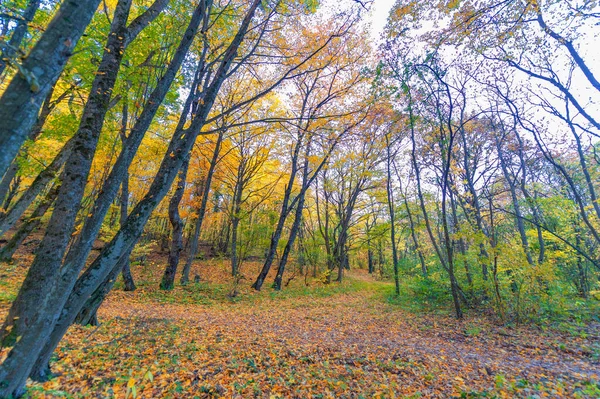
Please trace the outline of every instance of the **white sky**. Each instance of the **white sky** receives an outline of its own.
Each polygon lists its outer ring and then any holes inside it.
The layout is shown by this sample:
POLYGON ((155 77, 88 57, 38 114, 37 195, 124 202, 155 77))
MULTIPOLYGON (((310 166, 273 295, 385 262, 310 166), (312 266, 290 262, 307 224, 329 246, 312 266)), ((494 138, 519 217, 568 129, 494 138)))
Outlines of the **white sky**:
POLYGON ((371 36, 374 42, 378 41, 383 30, 386 24, 390 9, 391 9, 395 2, 395 0, 374 0, 371 9, 370 14, 367 19, 371 25, 371 36))

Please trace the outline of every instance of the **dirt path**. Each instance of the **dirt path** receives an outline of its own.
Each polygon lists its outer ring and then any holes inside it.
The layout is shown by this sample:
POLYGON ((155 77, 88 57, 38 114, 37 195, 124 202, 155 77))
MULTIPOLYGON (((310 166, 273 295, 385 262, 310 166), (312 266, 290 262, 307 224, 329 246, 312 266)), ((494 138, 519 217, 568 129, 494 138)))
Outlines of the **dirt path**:
POLYGON ((100 318, 106 322, 99 328, 73 328, 60 350, 55 368, 62 373, 61 377, 32 389, 66 391, 76 396, 125 397, 128 381, 140 397, 335 398, 408 397, 495 397, 526 397, 537 394, 553 397, 593 397, 597 384, 599 365, 585 349, 586 342, 557 335, 543 336, 532 330, 505 330, 481 320, 458 322, 448 317, 412 314, 384 302, 377 289, 326 296, 283 298, 208 306, 188 304, 141 303, 138 296, 116 292, 101 309, 100 318), (488 396, 476 396, 486 391, 488 396))

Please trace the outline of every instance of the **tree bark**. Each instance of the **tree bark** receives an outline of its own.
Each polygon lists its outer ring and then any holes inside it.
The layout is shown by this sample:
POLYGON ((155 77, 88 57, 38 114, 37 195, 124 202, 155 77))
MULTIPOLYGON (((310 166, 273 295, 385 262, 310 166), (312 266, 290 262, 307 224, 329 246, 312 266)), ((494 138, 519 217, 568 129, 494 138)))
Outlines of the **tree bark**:
POLYGON ((21 225, 17 231, 4 247, 0 251, 0 260, 5 261, 10 261, 15 252, 26 238, 40 225, 41 219, 52 204, 56 198, 61 183, 57 183, 48 193, 44 199, 40 203, 29 218, 21 225))
POLYGON ((38 175, 31 185, 5 214, 0 215, 0 236, 4 235, 7 231, 15 225, 19 219, 35 199, 59 173, 66 160, 69 156, 75 142, 72 137, 63 147, 48 166, 38 175))
POLYGON ((184 160, 179 173, 176 189, 169 203, 168 213, 170 222, 172 226, 172 236, 170 249, 168 259, 168 264, 163 275, 160 287, 163 290, 169 290, 173 289, 181 252, 183 249, 183 230, 184 224, 179 213, 179 207, 184 194, 188 168, 189 164, 189 158, 184 160))
POLYGON ((270 244, 263 267, 252 286, 255 290, 260 291, 269 272, 276 255, 277 249, 283 230, 285 223, 290 211, 289 203, 298 168, 297 164, 302 142, 302 135, 297 141, 292 155, 291 170, 288 182, 285 188, 281 209, 276 227, 271 236, 270 244))
POLYGON ((197 254, 199 239, 206 210, 213 176, 218 162, 222 141, 223 141, 224 134, 221 130, 218 137, 210 164, 204 184, 201 202, 197 212, 194 232, 186 262, 182 273, 181 284, 184 285, 188 283, 190 270, 193 262, 197 254))
POLYGON ((498 156, 500 164, 505 180, 510 192, 515 215, 515 222, 520 238, 522 247, 528 263, 533 266, 534 262, 530 251, 528 239, 526 233, 521 210, 512 176, 511 175, 508 169, 507 163, 500 139, 496 138, 496 147, 498 152, 498 156))
MULTIPOLYGON (((119 265, 113 269, 102 284, 93 292, 77 315, 74 321, 76 323, 85 326, 90 325, 97 326, 99 323, 97 315, 97 312, 101 305, 116 283, 119 273, 123 271, 128 266, 131 252, 130 250, 129 253, 125 254, 119 263, 119 265)), ((38 377, 45 380, 50 374, 49 370, 45 370, 40 373, 33 373, 31 377, 34 378, 38 377)))
POLYGON ((238 258, 238 228, 241 218, 241 207, 245 176, 245 170, 246 160, 242 159, 238 167, 231 208, 231 236, 232 234, 231 243, 231 275, 234 277, 238 276, 240 260, 238 258))
POLYGON ((293 246, 302 222, 302 213, 304 208, 305 196, 305 191, 298 195, 303 196, 297 201, 296 208, 294 217, 294 221, 291 228, 289 237, 279 262, 277 273, 274 282, 274 290, 281 290, 282 280, 285 269, 286 264, 290 253, 293 246))
MULTIPOLYGON (((37 120, 29 135, 28 139, 34 140, 39 136, 42 131, 43 126, 55 105, 53 105, 52 98, 55 88, 54 85, 47 95, 37 120)), ((18 156, 13 159, 7 171, 0 181, 0 202, 2 202, 7 196, 10 184, 18 172, 18 157, 28 155, 22 148, 18 156)), ((10 202, 7 198, 4 208, 7 209, 10 202)), ((57 101, 60 101, 62 96, 71 90, 67 90, 57 101)))
MULTIPOLYGON (((127 218, 128 214, 129 190, 129 173, 127 170, 121 184, 120 207, 120 217, 119 219, 120 227, 123 227, 127 218)), ((130 268, 130 256, 126 256, 123 260, 122 275, 124 283, 124 291, 136 291, 136 286, 130 268)), ((128 145, 127 140, 128 110, 128 100, 126 96, 124 102, 122 116, 122 124, 120 134, 123 149, 128 145)))
MULTIPOLYGON (((4 175, 29 133, 36 120, 42 102, 58 78, 78 41, 91 20, 101 0, 64 1, 40 38, 21 65, 20 72, 14 76, 0 99, 0 118, 3 122, 0 128, 0 146, 3 150, 0 154, 0 175, 4 175)), ((4 391, 8 391, 23 383, 14 379, 4 391)))
POLYGON ((27 32, 28 25, 33 19, 41 1, 39 0, 29 0, 25 9, 22 15, 22 18, 17 21, 17 24, 8 43, 2 49, 2 53, 0 56, 0 75, 3 74, 7 66, 7 61, 13 58, 18 51, 27 32))

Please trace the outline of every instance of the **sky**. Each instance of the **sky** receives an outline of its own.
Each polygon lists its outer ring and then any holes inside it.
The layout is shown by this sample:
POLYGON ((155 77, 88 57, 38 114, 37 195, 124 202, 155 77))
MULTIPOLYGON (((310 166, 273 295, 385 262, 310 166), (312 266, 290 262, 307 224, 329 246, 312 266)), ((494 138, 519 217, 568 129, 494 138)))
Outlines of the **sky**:
POLYGON ((371 8, 370 14, 367 18, 371 25, 371 37, 375 43, 377 42, 385 26, 389 12, 391 8, 394 4, 396 0, 374 0, 371 8))

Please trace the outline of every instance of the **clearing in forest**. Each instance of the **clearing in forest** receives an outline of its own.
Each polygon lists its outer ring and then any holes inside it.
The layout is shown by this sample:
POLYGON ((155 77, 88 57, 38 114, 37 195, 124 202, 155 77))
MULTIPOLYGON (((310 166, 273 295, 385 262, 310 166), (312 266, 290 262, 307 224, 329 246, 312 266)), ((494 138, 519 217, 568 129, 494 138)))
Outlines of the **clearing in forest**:
MULTIPOLYGON (((50 397, 227 398, 293 398, 516 397, 599 397, 598 326, 566 332, 502 326, 468 315, 461 323, 443 312, 416 312, 389 300, 394 289, 390 283, 378 281, 361 270, 351 271, 345 283, 326 285, 313 281, 307 288, 302 280, 294 280, 282 293, 266 288, 258 294, 243 286, 238 297, 231 299, 228 295, 231 284, 218 283, 226 273, 226 265, 217 260, 200 265, 208 279, 167 293, 156 289, 159 276, 144 276, 136 293, 114 290, 99 312, 100 325, 96 327, 72 326, 57 352, 52 368, 59 375, 46 383, 28 383, 28 395, 32 398, 50 397)), ((4 264, 3 289, 18 279, 22 269, 4 264)))

